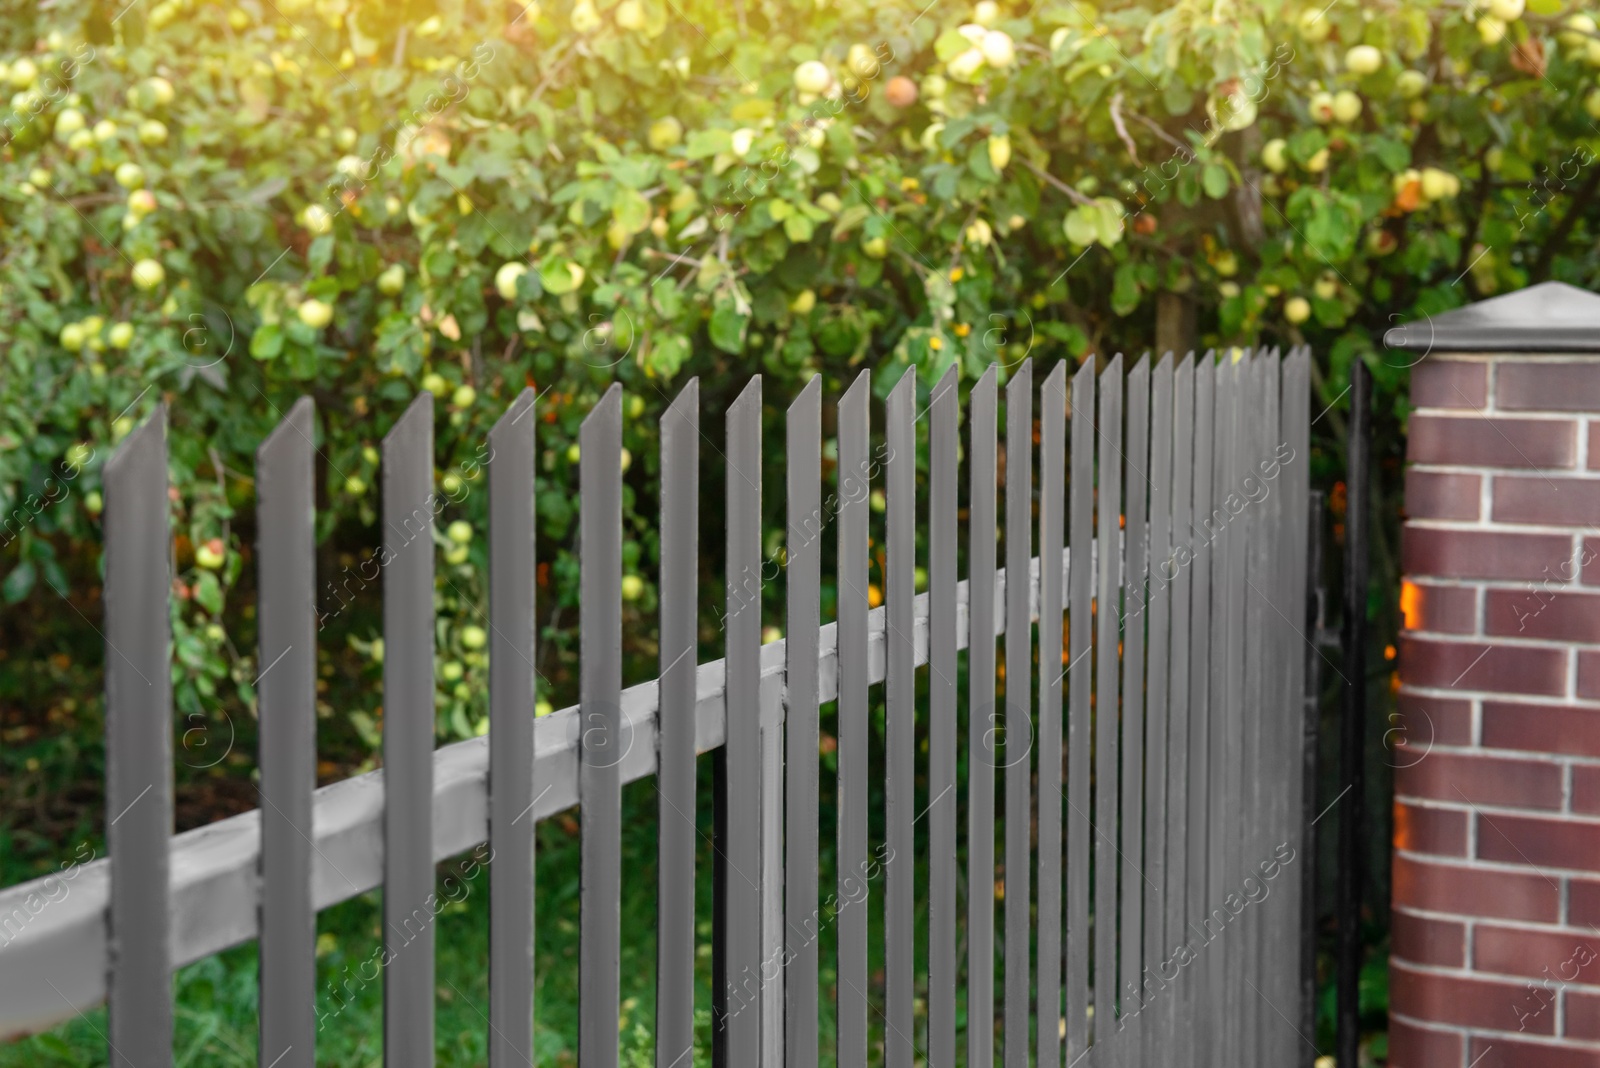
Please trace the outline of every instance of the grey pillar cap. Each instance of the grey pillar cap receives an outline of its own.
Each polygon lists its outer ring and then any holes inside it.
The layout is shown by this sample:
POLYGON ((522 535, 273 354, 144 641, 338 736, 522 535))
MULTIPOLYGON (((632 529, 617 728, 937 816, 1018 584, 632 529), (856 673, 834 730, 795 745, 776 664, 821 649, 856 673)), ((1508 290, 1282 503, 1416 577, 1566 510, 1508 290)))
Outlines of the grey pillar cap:
POLYGON ((1384 333, 1384 344, 1389 348, 1429 352, 1600 352, 1600 296, 1561 282, 1547 282, 1393 328, 1384 333))

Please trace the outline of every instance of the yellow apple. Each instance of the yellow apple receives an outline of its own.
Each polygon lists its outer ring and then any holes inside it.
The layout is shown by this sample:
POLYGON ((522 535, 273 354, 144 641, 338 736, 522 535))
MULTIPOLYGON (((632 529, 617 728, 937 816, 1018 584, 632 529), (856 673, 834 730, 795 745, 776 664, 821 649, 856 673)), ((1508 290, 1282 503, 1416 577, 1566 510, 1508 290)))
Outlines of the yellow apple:
POLYGON ((1370 45, 1357 45, 1348 50, 1345 57, 1345 66, 1351 72, 1359 76, 1366 76, 1377 72, 1383 66, 1383 55, 1377 48, 1370 45))
POLYGON ((1263 147, 1261 155, 1261 161, 1268 170, 1276 174, 1284 173, 1289 165, 1286 154, 1287 144, 1283 138, 1276 138, 1267 142, 1263 147))
POLYGON ((512 261, 504 264, 497 270, 494 281, 496 290, 503 300, 511 301, 517 298, 519 281, 528 271, 527 265, 517 261, 512 261))
POLYGON ((319 330, 324 328, 331 322, 333 315, 333 308, 325 302, 315 299, 309 299, 302 302, 297 309, 297 315, 302 322, 313 329, 319 330))
POLYGON ((803 93, 822 94, 832 84, 832 74, 824 64, 816 60, 810 60, 800 64, 795 70, 793 78, 796 89, 803 93))
POLYGON ((1304 323, 1311 315, 1311 305, 1304 297, 1294 296, 1284 303, 1284 316, 1292 324, 1304 323))

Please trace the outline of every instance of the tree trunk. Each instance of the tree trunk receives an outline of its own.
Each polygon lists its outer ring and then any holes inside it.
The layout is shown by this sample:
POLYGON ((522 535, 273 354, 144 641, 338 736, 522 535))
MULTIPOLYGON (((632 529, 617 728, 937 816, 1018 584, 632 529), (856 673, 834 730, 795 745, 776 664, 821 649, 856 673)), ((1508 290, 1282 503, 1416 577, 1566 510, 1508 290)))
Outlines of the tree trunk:
POLYGON ((1180 358, 1193 347, 1195 332, 1195 312, 1193 304, 1180 294, 1162 291, 1158 294, 1157 305, 1155 348, 1157 356, 1171 351, 1180 358))

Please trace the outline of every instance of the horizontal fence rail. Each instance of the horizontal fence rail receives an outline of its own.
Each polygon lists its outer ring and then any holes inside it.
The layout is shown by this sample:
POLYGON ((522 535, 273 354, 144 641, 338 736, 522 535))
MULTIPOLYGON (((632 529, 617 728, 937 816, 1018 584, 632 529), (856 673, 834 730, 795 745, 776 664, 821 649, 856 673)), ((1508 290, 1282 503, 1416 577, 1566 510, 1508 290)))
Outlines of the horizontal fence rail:
MULTIPOLYGON (((139 678, 167 679, 164 411, 129 437, 107 468, 108 859, 0 891, 0 1038, 36 1032, 108 1000, 114 1064, 171 1063, 172 969, 261 938, 261 1064, 312 1065, 315 912, 382 886, 386 927, 398 933, 428 906, 435 862, 491 842, 490 1066, 532 1062, 533 823, 579 805, 582 879, 576 985, 580 992, 579 1065, 618 1066, 622 784, 656 774, 660 791, 656 1068, 688 1068, 694 1046, 695 754, 715 754, 714 1048, 694 1051, 724 1065, 815 1066, 822 1006, 836 1019, 837 1065, 954 1068, 962 1008, 967 1065, 1294 1065, 1313 1052, 1297 1033, 1302 913, 1299 873, 1282 875, 1307 848, 1301 817, 1305 663, 1298 644, 1307 583, 1309 351, 1124 361, 1056 367, 1036 385, 1032 361, 974 383, 963 416, 953 367, 925 391, 908 371, 887 395, 882 453, 874 452, 870 373, 863 372, 839 401, 833 487, 824 486, 821 381, 813 379, 787 412, 786 638, 762 645, 762 385, 752 378, 727 415, 725 659, 695 665, 700 433, 698 383, 691 381, 662 418, 660 680, 621 688, 621 387, 613 386, 584 421, 580 477, 580 705, 534 720, 534 397, 523 392, 492 431, 490 478, 490 734, 433 749, 432 401, 421 395, 384 440, 385 769, 315 790, 311 403, 298 403, 258 454, 262 548, 261 656, 279 671, 262 690, 261 809, 172 837, 170 692, 139 678), (838 701, 837 864, 819 863, 819 708, 838 701), (884 841, 873 842, 868 753, 873 708, 884 711, 884 841), (820 621, 823 526, 837 539, 837 621, 820 621), (838 932, 837 985, 821 990, 816 929, 832 909, 838 932), (927 914, 917 912, 917 823, 927 816, 927 914), (874 536, 868 489, 885 488, 886 526, 874 536), (874 986, 867 946, 881 937, 886 970, 874 986), (884 604, 868 600, 869 562, 883 569, 884 604), (884 894, 884 928, 869 925, 868 895, 884 894), (928 593, 914 593, 918 560, 928 565, 928 593), (964 532, 969 578, 955 579, 964 532), (956 813, 967 811, 964 870, 956 813)), ((433 933, 426 923, 385 969, 385 1063, 433 1063, 433 933)))

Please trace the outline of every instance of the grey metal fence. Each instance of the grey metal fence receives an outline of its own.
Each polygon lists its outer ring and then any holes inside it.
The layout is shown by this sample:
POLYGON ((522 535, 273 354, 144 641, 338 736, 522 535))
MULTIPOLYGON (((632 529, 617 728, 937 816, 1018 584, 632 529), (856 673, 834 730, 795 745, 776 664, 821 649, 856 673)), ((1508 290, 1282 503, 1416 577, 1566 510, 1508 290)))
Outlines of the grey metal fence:
POLYGON ((887 396, 884 449, 872 453, 868 372, 838 401, 836 484, 824 486, 821 381, 802 390, 787 415, 786 639, 762 645, 761 379, 753 379, 727 412, 725 660, 696 664, 700 398, 692 380, 662 418, 660 679, 621 688, 621 387, 611 387, 580 434, 581 676, 579 705, 534 721, 534 397, 524 392, 490 433, 490 723, 489 736, 434 749, 432 397, 419 396, 383 442, 384 769, 315 790, 313 407, 302 399, 259 450, 261 809, 173 837, 165 413, 132 432, 106 467, 107 859, 83 866, 64 895, 42 880, 0 891, 0 1036, 39 1030, 106 999, 112 1065, 171 1065, 173 968, 259 937, 261 1066, 312 1066, 316 911, 381 885, 386 929, 409 932, 405 954, 385 955, 385 1063, 433 1063, 433 962, 434 863, 487 840, 491 850, 490 1066, 532 1063, 534 822, 578 803, 582 820, 579 991, 579 1065, 618 1065, 622 783, 655 774, 660 790, 656 1066, 688 1068, 694 1051, 696 754, 718 755, 714 1049, 717 1064, 806 1066, 820 1062, 818 924, 837 924, 836 1064, 952 1067, 964 1014, 967 1066, 1007 1065, 1288 1065, 1309 1059, 1300 1020, 1302 885, 1304 764, 1309 352, 1235 353, 1106 367, 1056 365, 1037 391, 1026 361, 1006 382, 1003 441, 995 367, 971 388, 963 423, 954 367, 926 392, 908 372, 887 396), (831 874, 819 864, 819 707, 838 705, 837 859, 831 874), (884 682, 886 840, 869 841, 870 687, 884 682), (876 478, 887 488, 886 598, 869 603, 869 489, 876 478), (885 964, 880 1000, 869 987, 867 894, 883 871, 885 964), (916 593, 918 426, 926 415, 926 593, 916 593), (830 512, 837 541, 837 621, 821 623, 822 543, 830 512), (914 827, 927 817, 927 920, 918 916, 914 827), (961 449, 965 448, 967 580, 959 581, 961 449), (996 868, 996 778, 1001 779, 1004 835, 996 868), (967 814, 963 873, 956 813, 967 814), (964 964, 956 912, 965 896, 964 964))

